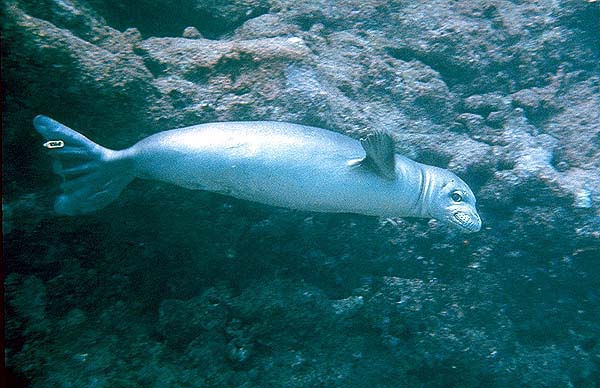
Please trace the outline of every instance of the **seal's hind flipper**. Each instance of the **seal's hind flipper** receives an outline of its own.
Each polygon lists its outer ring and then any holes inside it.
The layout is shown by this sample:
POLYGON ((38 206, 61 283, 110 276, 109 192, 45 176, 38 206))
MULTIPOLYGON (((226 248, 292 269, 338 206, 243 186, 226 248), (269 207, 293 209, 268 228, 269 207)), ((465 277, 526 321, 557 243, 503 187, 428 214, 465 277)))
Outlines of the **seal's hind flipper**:
POLYGON ((40 115, 33 120, 35 129, 47 140, 43 145, 49 149, 50 156, 54 159, 53 168, 54 172, 64 178, 61 186, 62 194, 57 197, 55 204, 55 211, 60 214, 73 215, 87 213, 104 207, 117 198, 122 190, 133 178, 130 172, 130 161, 122 151, 113 151, 98 145, 79 133, 48 117, 40 115))
POLYGON ((395 162, 395 152, 394 141, 392 137, 388 132, 382 131, 377 131, 370 134, 365 137, 360 139, 360 143, 366 152, 366 156, 360 163, 360 165, 365 166, 371 169, 376 173, 385 179, 392 180, 396 179, 395 162))

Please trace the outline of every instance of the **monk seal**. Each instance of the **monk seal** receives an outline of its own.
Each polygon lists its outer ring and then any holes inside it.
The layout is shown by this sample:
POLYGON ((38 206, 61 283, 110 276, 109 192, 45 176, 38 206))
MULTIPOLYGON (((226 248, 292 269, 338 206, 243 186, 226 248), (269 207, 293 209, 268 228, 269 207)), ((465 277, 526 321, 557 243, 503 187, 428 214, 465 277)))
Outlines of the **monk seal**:
POLYGON ((207 190, 265 204, 307 211, 355 213, 374 216, 434 218, 457 226, 466 232, 478 232, 481 227, 474 194, 465 182, 448 170, 416 162, 396 153, 392 136, 384 131, 377 131, 359 140, 325 129, 289 123, 268 121, 208 123, 161 132, 143 139, 131 147, 120 151, 110 150, 95 143, 79 133, 46 116, 39 115, 34 118, 34 127, 46 140, 45 144, 54 160, 54 171, 62 177, 61 194, 56 198, 55 211, 61 215, 74 215, 87 213, 104 207, 116 199, 128 183, 136 177, 167 182, 191 189, 207 190))

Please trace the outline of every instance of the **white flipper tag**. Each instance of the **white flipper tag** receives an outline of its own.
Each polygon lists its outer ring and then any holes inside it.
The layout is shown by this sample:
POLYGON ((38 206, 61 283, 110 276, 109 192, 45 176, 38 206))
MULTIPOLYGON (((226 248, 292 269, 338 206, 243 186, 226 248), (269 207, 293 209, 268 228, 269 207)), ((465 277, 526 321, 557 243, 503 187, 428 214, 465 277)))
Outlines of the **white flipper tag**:
POLYGON ((63 140, 50 140, 43 144, 43 146, 49 149, 63 148, 65 144, 63 140))

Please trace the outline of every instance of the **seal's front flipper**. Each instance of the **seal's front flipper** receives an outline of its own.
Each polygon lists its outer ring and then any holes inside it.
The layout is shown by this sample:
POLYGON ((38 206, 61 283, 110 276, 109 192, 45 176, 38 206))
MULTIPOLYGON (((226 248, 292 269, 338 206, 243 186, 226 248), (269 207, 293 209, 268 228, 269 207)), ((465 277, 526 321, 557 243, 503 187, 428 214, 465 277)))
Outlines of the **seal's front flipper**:
POLYGON ((385 179, 392 180, 396 179, 395 162, 395 152, 394 141, 392 137, 389 133, 382 131, 377 131, 359 140, 366 153, 365 158, 361 160, 360 165, 365 166, 371 169, 376 173, 385 179))
POLYGON ((55 204, 55 211, 60 214, 73 215, 87 213, 104 207, 117 198, 122 190, 133 178, 130 172, 130 161, 125 152, 109 150, 93 142, 77 132, 48 117, 40 115, 35 117, 33 123, 35 128, 46 140, 43 146, 49 149, 50 156, 54 159, 53 170, 64 179, 61 186, 62 194, 57 197, 55 204))

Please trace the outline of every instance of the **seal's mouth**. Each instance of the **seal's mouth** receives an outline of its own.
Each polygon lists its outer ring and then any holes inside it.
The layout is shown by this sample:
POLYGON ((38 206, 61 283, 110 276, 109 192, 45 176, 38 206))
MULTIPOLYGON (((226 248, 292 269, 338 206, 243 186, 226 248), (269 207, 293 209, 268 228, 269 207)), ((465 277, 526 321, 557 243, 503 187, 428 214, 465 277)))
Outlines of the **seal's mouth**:
POLYGON ((481 228, 481 221, 480 217, 476 213, 472 214, 462 211, 458 211, 453 213, 452 217, 450 217, 450 221, 464 230, 471 233, 474 232, 478 232, 481 228))

